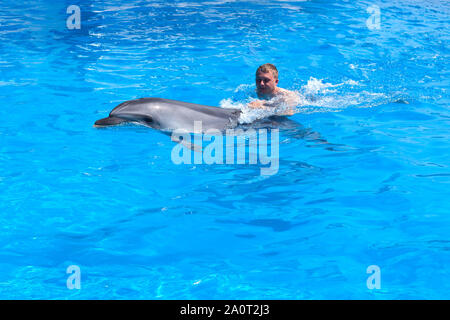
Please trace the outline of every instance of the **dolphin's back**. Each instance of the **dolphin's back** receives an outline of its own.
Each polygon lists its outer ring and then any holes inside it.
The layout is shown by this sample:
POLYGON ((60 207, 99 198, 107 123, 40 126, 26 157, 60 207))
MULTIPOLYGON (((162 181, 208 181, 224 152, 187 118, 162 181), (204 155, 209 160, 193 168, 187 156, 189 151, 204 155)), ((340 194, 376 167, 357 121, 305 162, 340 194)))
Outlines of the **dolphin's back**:
POLYGON ((133 103, 137 103, 164 104, 169 106, 173 108, 182 108, 189 109, 193 111, 201 111, 202 113, 214 116, 222 117, 225 115, 231 116, 235 115, 236 111, 240 111, 236 109, 229 109, 191 103, 175 100, 159 98, 142 98, 126 102, 133 103))

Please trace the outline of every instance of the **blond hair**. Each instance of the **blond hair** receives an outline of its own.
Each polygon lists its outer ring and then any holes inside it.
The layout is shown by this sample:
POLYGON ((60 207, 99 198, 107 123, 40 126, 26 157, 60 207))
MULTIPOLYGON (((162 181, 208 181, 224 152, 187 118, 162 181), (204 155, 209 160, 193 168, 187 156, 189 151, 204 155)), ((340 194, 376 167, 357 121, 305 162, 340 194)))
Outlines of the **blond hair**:
POLYGON ((278 79, 278 71, 274 64, 267 63, 258 67, 257 71, 256 69, 256 74, 258 74, 260 72, 264 73, 271 72, 275 79, 278 79))

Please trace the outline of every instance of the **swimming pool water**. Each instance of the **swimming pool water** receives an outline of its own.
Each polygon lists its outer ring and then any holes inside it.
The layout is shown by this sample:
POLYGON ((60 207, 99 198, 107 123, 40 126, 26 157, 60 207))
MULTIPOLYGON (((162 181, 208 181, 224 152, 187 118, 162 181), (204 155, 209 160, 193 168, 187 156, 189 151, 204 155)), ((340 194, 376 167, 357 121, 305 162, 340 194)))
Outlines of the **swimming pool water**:
POLYGON ((450 299, 449 125, 449 3, 444 1, 131 1, 4 1, 0 15, 0 213, 0 299, 450 299), (275 63, 280 73, 280 87, 317 97, 313 103, 299 105, 297 114, 291 117, 299 126, 280 130, 279 167, 277 175, 260 176, 260 165, 176 165, 170 160, 174 144, 166 135, 146 127, 131 125, 99 130, 92 127, 94 121, 107 115, 119 102, 141 97, 160 97, 216 106, 228 106, 230 97, 252 90, 256 67, 265 62, 275 63), (67 29, 67 8, 74 3, 81 9, 81 29, 67 29), (81 289, 68 290, 66 269, 71 265, 80 266, 81 289), (373 264, 381 268, 381 289, 369 289, 367 268, 373 264))

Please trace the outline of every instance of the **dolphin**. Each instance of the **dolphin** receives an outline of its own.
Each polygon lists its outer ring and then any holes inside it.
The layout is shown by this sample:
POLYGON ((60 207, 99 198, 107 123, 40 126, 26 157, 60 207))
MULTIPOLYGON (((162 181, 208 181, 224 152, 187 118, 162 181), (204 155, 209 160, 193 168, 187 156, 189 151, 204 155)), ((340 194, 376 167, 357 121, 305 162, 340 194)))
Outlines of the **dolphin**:
POLYGON ((110 113, 108 117, 100 119, 95 122, 94 127, 107 127, 131 122, 141 124, 158 130, 166 135, 170 135, 173 142, 180 143, 189 148, 195 151, 201 151, 201 147, 184 140, 182 136, 170 134, 177 130, 187 133, 207 133, 210 129, 224 133, 227 129, 242 128, 245 130, 251 128, 255 129, 260 128, 279 128, 297 131, 300 125, 284 116, 278 116, 274 115, 269 117, 257 120, 250 124, 239 124, 239 118, 242 112, 240 109, 223 108, 203 105, 167 99, 153 98, 142 98, 123 102, 114 108, 110 113), (200 122, 200 126, 196 126, 196 122, 200 122))
POLYGON ((236 127, 241 113, 240 109, 229 109, 184 102, 175 100, 156 98, 141 98, 123 102, 114 108, 107 117, 96 121, 94 127, 102 127, 121 124, 129 122, 135 122, 165 132, 170 132, 176 130, 183 130, 192 133, 204 133, 212 128, 223 132, 227 129, 236 127), (201 132, 196 132, 197 127, 194 127, 196 121, 201 121, 201 132))

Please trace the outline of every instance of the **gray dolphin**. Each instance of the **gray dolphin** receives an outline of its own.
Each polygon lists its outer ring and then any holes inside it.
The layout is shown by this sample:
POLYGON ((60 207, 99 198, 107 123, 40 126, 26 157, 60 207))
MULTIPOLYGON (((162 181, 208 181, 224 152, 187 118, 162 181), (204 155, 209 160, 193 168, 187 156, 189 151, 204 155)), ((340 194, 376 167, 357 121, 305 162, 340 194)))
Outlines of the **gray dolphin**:
POLYGON ((239 127, 245 130, 251 128, 255 129, 260 128, 279 128, 297 131, 301 126, 296 122, 291 120, 284 116, 272 116, 262 119, 257 120, 250 124, 239 124, 239 118, 242 110, 236 109, 222 108, 159 98, 140 98, 140 99, 125 101, 114 108, 110 113, 108 117, 97 120, 94 125, 96 127, 104 127, 117 125, 132 122, 138 123, 159 130, 163 133, 170 135, 173 142, 180 143, 193 150, 197 151, 201 151, 201 147, 183 140, 181 136, 169 134, 176 130, 184 131, 188 133, 208 133, 208 130, 213 129, 217 130, 223 133, 228 129, 239 127), (194 125, 196 121, 200 121, 199 128, 194 125))
POLYGON ((168 132, 176 130, 184 130, 191 133, 195 132, 194 125, 194 121, 201 121, 201 128, 203 133, 210 129, 216 129, 222 132, 229 128, 233 128, 238 125, 238 121, 241 111, 237 109, 229 109, 209 106, 166 99, 158 98, 141 98, 139 99, 126 101, 118 105, 110 112, 109 117, 97 120, 94 125, 96 127, 102 127, 121 124, 128 122, 136 122, 159 130, 168 132))

